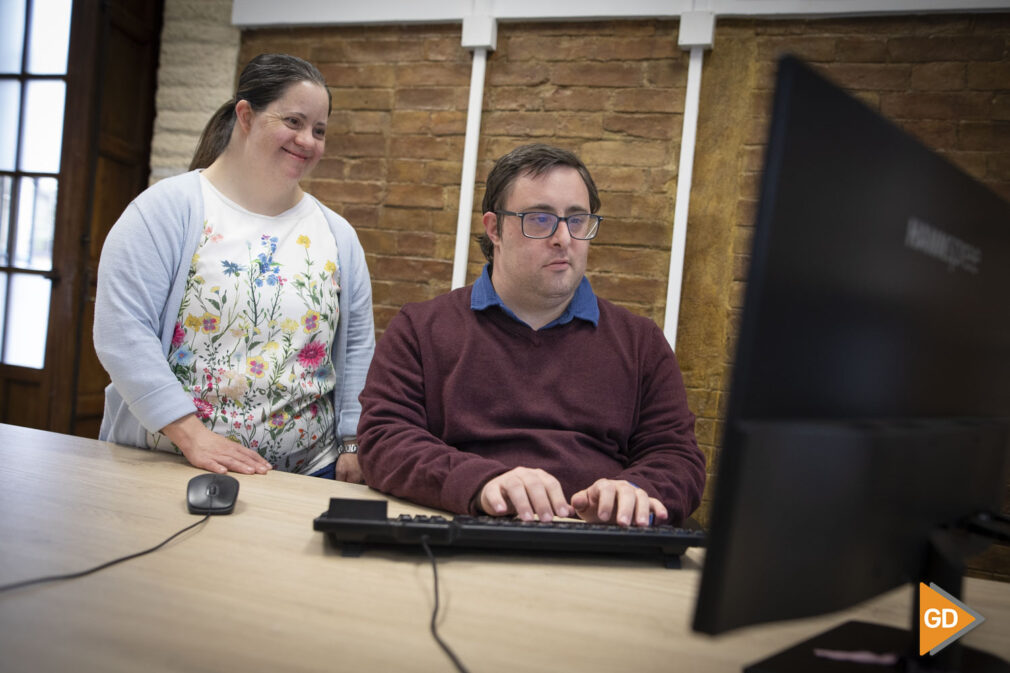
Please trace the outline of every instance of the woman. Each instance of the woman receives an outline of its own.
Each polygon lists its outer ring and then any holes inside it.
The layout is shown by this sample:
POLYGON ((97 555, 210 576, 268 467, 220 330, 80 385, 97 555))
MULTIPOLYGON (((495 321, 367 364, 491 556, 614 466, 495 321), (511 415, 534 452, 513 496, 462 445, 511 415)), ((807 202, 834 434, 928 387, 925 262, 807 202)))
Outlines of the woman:
POLYGON ((217 110, 204 131, 189 172, 154 184, 129 205, 106 238, 98 271, 94 340, 98 355, 110 378, 100 439, 181 453, 195 466, 216 472, 266 473, 270 468, 360 482, 354 438, 360 410, 358 399, 374 347, 370 281, 363 250, 349 223, 302 190, 298 183, 322 158, 331 99, 323 77, 314 66, 292 55, 257 55, 242 72, 235 97, 217 110))

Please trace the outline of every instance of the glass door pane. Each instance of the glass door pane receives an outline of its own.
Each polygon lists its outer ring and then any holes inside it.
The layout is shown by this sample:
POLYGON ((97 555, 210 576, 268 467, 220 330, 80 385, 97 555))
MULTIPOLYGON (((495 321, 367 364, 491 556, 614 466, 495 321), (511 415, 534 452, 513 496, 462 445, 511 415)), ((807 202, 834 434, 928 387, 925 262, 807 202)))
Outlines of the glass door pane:
POLYGON ((3 360, 5 364, 43 369, 44 364, 51 289, 51 281, 43 276, 13 273, 9 276, 10 286, 10 303, 7 307, 6 326, 4 337, 3 360))
POLYGON ((33 74, 46 74, 61 75, 66 73, 69 39, 71 8, 71 0, 33 0, 32 18, 26 72, 33 74))
POLYGON ((22 171, 53 173, 59 173, 64 111, 65 82, 57 80, 29 80, 26 85, 23 130, 19 166, 22 171))
POLYGON ((20 123, 21 83, 15 79, 2 79, 0 83, 0 170, 13 171, 15 167, 15 162, 17 143, 17 134, 20 123))
POLYGON ((17 235, 14 253, 14 266, 47 271, 52 269, 52 255, 57 189, 57 180, 53 178, 33 178, 23 177, 20 182, 17 235))
POLYGON ((0 0, 0 73, 6 73, 15 74, 20 73, 23 50, 25 23, 25 4, 18 0, 0 0))

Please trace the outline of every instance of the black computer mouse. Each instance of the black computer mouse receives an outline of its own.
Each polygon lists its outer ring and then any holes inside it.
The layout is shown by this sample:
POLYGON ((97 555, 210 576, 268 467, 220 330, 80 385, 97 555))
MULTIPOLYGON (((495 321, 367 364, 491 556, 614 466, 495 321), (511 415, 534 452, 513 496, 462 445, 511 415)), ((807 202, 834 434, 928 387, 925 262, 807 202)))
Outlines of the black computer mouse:
POLYGON ((210 473, 196 476, 189 481, 187 491, 187 499, 189 512, 195 514, 229 514, 233 512, 239 489, 239 483, 237 479, 226 474, 218 474, 210 473))

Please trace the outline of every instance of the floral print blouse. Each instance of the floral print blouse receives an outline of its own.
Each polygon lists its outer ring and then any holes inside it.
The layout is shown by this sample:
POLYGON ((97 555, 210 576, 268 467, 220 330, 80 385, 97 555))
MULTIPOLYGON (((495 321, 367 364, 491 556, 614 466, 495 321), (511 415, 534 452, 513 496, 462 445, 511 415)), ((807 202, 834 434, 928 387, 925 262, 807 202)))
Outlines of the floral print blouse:
MULTIPOLYGON (((336 380, 330 356, 339 317, 339 276, 337 246, 320 209, 312 199, 304 198, 295 207, 273 218, 249 212, 223 196, 201 175, 206 221, 202 239, 192 259, 186 288, 167 359, 184 389, 192 395, 197 415, 208 428, 260 453, 279 470, 311 474, 334 460, 337 444, 332 393, 336 380)), ((166 436, 148 432, 148 447, 178 451, 166 436)))

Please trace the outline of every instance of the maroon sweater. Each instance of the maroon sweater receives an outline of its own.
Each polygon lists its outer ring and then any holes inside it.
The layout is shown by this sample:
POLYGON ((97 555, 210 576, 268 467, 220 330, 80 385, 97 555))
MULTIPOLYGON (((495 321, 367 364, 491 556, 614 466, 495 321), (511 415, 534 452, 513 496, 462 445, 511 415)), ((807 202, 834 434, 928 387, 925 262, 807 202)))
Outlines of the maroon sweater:
POLYGON ((470 308, 471 286, 423 303, 407 305, 391 322, 377 345, 361 398, 362 410, 358 431, 360 465, 367 483, 378 490, 428 506, 459 513, 475 513, 472 500, 486 482, 516 466, 544 469, 558 479, 567 498, 602 477, 629 480, 663 502, 675 523, 698 507, 705 480, 704 458, 694 441, 694 415, 688 410, 682 378, 672 349, 655 323, 599 298, 599 325, 576 319, 565 325, 535 331, 505 315, 498 307, 476 312, 470 308))

